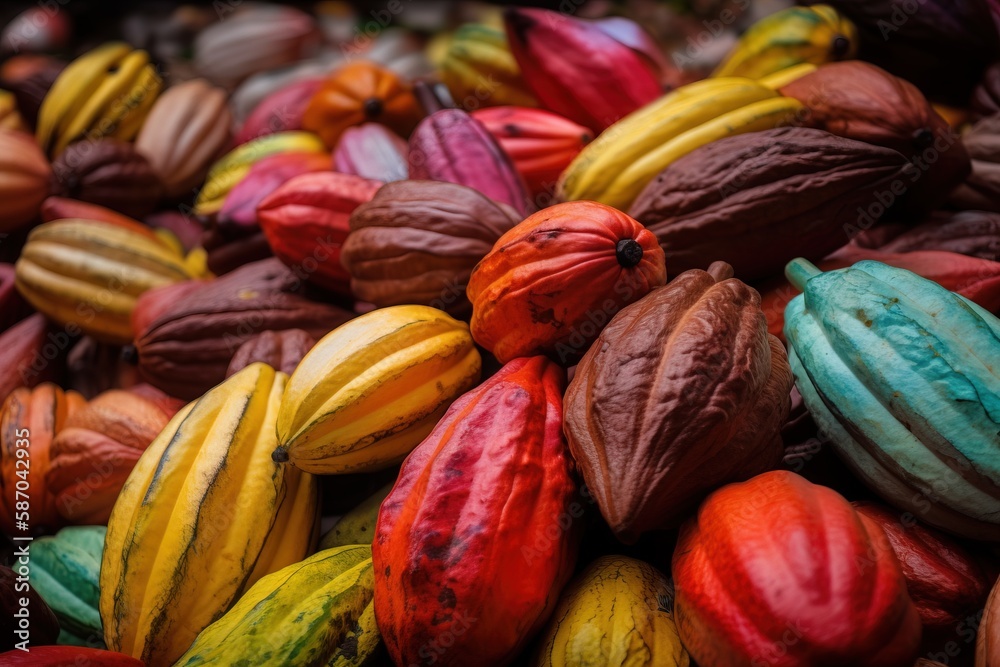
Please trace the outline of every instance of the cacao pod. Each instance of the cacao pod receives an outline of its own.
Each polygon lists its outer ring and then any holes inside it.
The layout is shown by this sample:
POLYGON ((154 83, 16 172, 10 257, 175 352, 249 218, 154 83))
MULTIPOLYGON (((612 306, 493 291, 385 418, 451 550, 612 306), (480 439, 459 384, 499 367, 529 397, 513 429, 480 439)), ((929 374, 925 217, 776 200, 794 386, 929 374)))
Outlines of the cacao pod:
POLYGON ((216 226, 206 231, 202 236, 201 243, 207 254, 207 267, 213 273, 220 276, 229 273, 245 265, 273 257, 273 254, 262 231, 257 231, 247 234, 242 231, 222 230, 216 226))
POLYGON ((652 234, 629 216, 597 202, 568 202, 537 212, 501 236, 489 254, 473 269, 466 294, 473 305, 472 336, 503 363, 520 356, 555 354, 564 365, 575 362, 598 335, 603 325, 621 308, 665 283, 666 275, 662 252, 652 234))
POLYGON ((809 0, 807 4, 829 4, 847 16, 857 26, 860 37, 859 59, 872 63, 916 85, 931 99, 964 108, 987 66, 995 60, 1000 47, 1000 39, 986 0, 934 0, 904 5, 892 0, 809 0))
POLYGON ((13 93, 0 89, 0 129, 7 130, 13 130, 23 132, 28 132, 28 129, 17 108, 17 103, 13 93))
POLYGON ((13 72, 9 71, 7 66, 15 62, 18 57, 16 56, 7 60, 0 75, 0 80, 4 89, 11 91, 15 98, 18 111, 33 132, 37 124, 38 114, 45 97, 64 68, 66 63, 52 56, 33 56, 30 65, 13 72))
POLYGON ((902 154, 920 170, 920 189, 909 188, 905 202, 910 210, 925 211, 941 205, 953 189, 967 178, 971 170, 970 158, 959 138, 914 85, 873 65, 860 61, 848 61, 825 65, 781 88, 781 94, 798 100, 808 109, 807 118, 810 125, 843 137, 890 148, 902 154))
POLYGON ((785 311, 785 336, 789 344, 789 360, 798 388, 811 415, 841 457, 861 480, 893 505, 946 532, 981 540, 1000 540, 1000 470, 989 453, 998 443, 1000 391, 988 360, 1000 354, 1000 320, 972 302, 910 272, 873 261, 861 261, 848 268, 823 273, 804 260, 793 260, 785 271, 791 283, 805 292, 791 301, 785 311))
POLYGON ((150 238, 156 238, 151 230, 135 219, 102 206, 64 197, 50 196, 43 200, 40 211, 41 219, 45 222, 51 222, 56 220, 73 218, 103 222, 124 227, 150 238))
POLYGON ((249 337, 262 331, 301 328, 317 339, 352 317, 352 313, 332 305, 315 302, 303 296, 303 282, 274 258, 251 263, 214 280, 177 285, 159 294, 152 293, 137 305, 134 328, 140 371, 146 381, 172 396, 193 400, 224 379, 229 363, 237 350, 249 337), (152 316, 144 314, 144 310, 153 307, 158 311, 152 316))
POLYGON ((261 137, 278 132, 302 130, 302 118, 307 105, 323 83, 323 78, 310 77, 292 82, 274 91, 259 102, 243 123, 233 142, 240 145, 261 137))
MULTIPOLYGON (((933 251, 921 251, 898 253, 890 253, 879 250, 869 250, 849 245, 835 253, 819 264, 820 270, 827 271, 845 268, 863 260, 873 260, 895 267, 911 271, 967 298, 993 313, 1000 313, 1000 263, 947 252, 933 251)), ((763 294, 762 307, 767 318, 769 332, 783 340, 784 314, 787 304, 800 292, 786 280, 774 280, 763 294)))
POLYGON ((136 151, 144 157, 159 177, 167 197, 185 199, 196 192, 212 164, 223 155, 229 143, 232 115, 227 105, 226 92, 202 79, 194 79, 170 87, 154 104, 135 144, 136 151))
POLYGON ((396 475, 393 475, 393 480, 381 487, 373 494, 343 514, 326 534, 320 540, 319 549, 326 549, 356 544, 371 544, 378 515, 381 505, 394 486, 396 475))
POLYGON ((979 84, 973 94, 971 102, 971 107, 975 121, 1000 113, 1000 63, 994 63, 985 72, 979 84))
POLYGON ((789 393, 793 382, 783 345, 768 332, 757 292, 734 278, 730 266, 717 262, 708 271, 690 270, 617 313, 582 359, 566 393, 564 427, 572 454, 607 523, 619 538, 631 543, 644 531, 676 527, 708 493, 726 483, 743 480, 777 467, 783 455, 780 431, 789 413, 789 393))
POLYGON ((409 162, 409 177, 414 180, 435 180, 455 183, 473 188, 495 201, 510 205, 522 215, 533 209, 522 178, 508 155, 483 125, 464 111, 456 109, 443 109, 430 115, 418 125, 410 139, 408 158, 409 162))
POLYGON ((42 314, 36 313, 0 333, 0 401, 6 399, 11 392, 20 387, 34 388, 43 382, 57 380, 63 369, 66 351, 70 343, 70 336, 53 325, 42 314))
POLYGON ((13 265, 0 262, 0 334, 30 315, 33 311, 17 290, 15 284, 15 269, 13 265))
POLYGON ((274 452, 275 460, 288 461, 306 471, 324 475, 381 470, 401 461, 431 430, 455 398, 476 384, 480 376, 481 360, 466 325, 433 308, 422 306, 396 306, 371 311, 341 326, 322 338, 306 355, 291 376, 283 398, 277 426, 280 448, 274 452))
POLYGON ((84 332, 106 342, 127 343, 133 339, 129 319, 138 297, 149 289, 181 281, 190 277, 183 258, 153 236, 149 230, 136 225, 137 229, 98 221, 67 219, 42 224, 32 231, 16 265, 16 282, 18 290, 34 307, 52 320, 66 327, 66 333, 73 335, 84 332))
POLYGON ((455 402, 431 433, 405 460, 398 480, 381 507, 372 548, 375 579, 375 615, 390 656, 397 665, 419 662, 429 643, 447 633, 455 640, 446 652, 436 655, 442 665, 454 667, 479 664, 504 665, 512 663, 533 635, 545 625, 573 568, 579 524, 571 515, 576 490, 571 463, 561 431, 564 371, 543 357, 515 359, 487 381, 455 402))
POLYGON ((910 595, 923 623, 925 640, 931 635, 949 632, 970 615, 981 609, 989 594, 992 582, 970 553, 952 539, 932 529, 922 526, 913 516, 873 503, 855 501, 854 506, 857 512, 882 528, 893 552, 899 561, 910 595))
POLYGON ((660 572, 645 562, 622 556, 604 556, 591 563, 565 590, 548 627, 536 664, 542 667, 600 664, 609 667, 686 667, 691 663, 688 654, 681 644, 673 616, 674 585, 660 572))
POLYGON ((57 510, 66 522, 74 524, 106 524, 115 501, 129 474, 142 453, 169 421, 168 415, 154 403, 129 391, 111 390, 99 395, 67 418, 51 445, 49 468, 45 475, 45 485, 55 497, 57 510))
POLYGON ((993 667, 1000 663, 1000 579, 994 585, 989 596, 978 627, 976 650, 976 667, 993 667))
POLYGON ((289 152, 271 155, 260 160, 252 165, 244 178, 229 191, 218 214, 216 223, 223 232, 234 230, 237 235, 245 235, 258 228, 257 209, 260 203, 269 195, 290 179, 305 173, 330 170, 329 157, 325 153, 297 152, 289 152))
POLYGON ((556 114, 543 110, 518 107, 494 107, 471 112, 472 117, 482 123, 505 151, 524 180, 531 194, 536 197, 553 192, 560 175, 593 137, 588 129, 556 114))
POLYGON ((144 663, 126 655, 101 649, 75 646, 48 646, 32 646, 29 654, 19 650, 0 654, 0 661, 12 667, 66 667, 70 665, 88 665, 96 667, 145 667, 144 663))
POLYGON ((0 662, 5 665, 22 664, 17 662, 7 662, 7 658, 13 658, 6 651, 28 656, 36 650, 35 641, 39 643, 54 643, 59 635, 60 629, 58 619, 42 598, 26 579, 31 575, 28 567, 23 567, 20 579, 17 573, 10 568, 0 565, 0 606, 3 614, 5 635, 0 642, 0 650, 4 651, 0 656, 0 662), (26 627, 20 627, 16 619, 26 613, 30 624, 26 627), (21 641, 25 641, 24 646, 30 646, 30 650, 24 648, 18 649, 14 648, 21 641), (25 640, 20 640, 19 629, 25 631, 25 640))
POLYGON ((380 183, 352 175, 326 171, 303 174, 292 178, 263 199, 257 209, 258 221, 273 252, 281 261, 304 275, 305 279, 324 288, 344 294, 350 294, 350 275, 340 262, 341 248, 348 235, 350 214, 360 205, 370 200, 379 189, 380 183))
POLYGON ((302 120, 303 128, 317 133, 329 148, 335 148, 345 129, 367 122, 378 122, 407 137, 423 116, 419 105, 410 85, 392 71, 374 62, 366 61, 356 61, 343 65, 335 70, 323 83, 307 105, 302 120))
POLYGON ((507 105, 536 106, 537 102, 527 87, 521 75, 520 69, 510 50, 505 32, 490 25, 470 23, 460 26, 452 35, 447 50, 439 65, 441 79, 460 108, 471 109, 507 105))
POLYGON ((884 239, 876 238, 877 229, 859 236, 854 240, 863 247, 877 248, 886 252, 899 253, 927 250, 947 251, 994 261, 1000 261, 1000 213, 972 210, 955 212, 935 212, 926 221, 916 226, 900 225, 895 234, 884 239))
POLYGON ((77 199, 109 208, 137 219, 151 212, 163 193, 163 183, 148 161, 130 144, 111 139, 104 139, 92 142, 88 141, 71 144, 53 163, 50 190, 52 195, 77 199))
POLYGON ((290 375, 302 359, 316 343, 315 338, 307 332, 300 329, 288 329, 281 331, 264 331, 254 336, 241 345, 233 356, 226 373, 227 378, 253 363, 262 362, 279 371, 290 375))
POLYGON ((1000 114, 979 121, 963 135, 963 143, 972 158, 972 172, 968 179, 953 192, 950 200, 952 204, 962 209, 975 209, 1000 213, 1000 114))
POLYGON ((868 227, 886 211, 878 196, 896 197, 894 192, 912 182, 905 158, 896 151, 834 136, 818 129, 784 128, 729 137, 704 146, 671 164, 646 187, 629 212, 657 236, 672 270, 698 269, 718 259, 730 263, 742 280, 754 280, 778 274, 786 262, 800 255, 817 260, 848 242, 851 229, 868 227))
POLYGON ((68 418, 85 405, 83 397, 72 391, 65 392, 51 383, 44 383, 34 389, 20 388, 13 391, 4 402, 0 416, 0 503, 4 511, 0 515, 0 527, 9 537, 52 532, 63 522, 57 511, 56 499, 44 482, 51 464, 53 439, 63 428, 68 418), (26 492, 29 496, 30 510, 15 510, 26 492), (24 491, 24 484, 17 483, 27 481, 29 491, 24 491), (21 456, 18 451, 27 451, 27 456, 21 456))
POLYGON ((241 371, 178 412, 140 458, 124 486, 109 521, 101 570, 100 612, 107 646, 142 660, 149 667, 171 666, 192 644, 199 632, 221 617, 230 606, 261 577, 304 558, 315 543, 309 544, 317 510, 316 482, 311 476, 272 462, 269 455, 274 446, 274 420, 286 376, 261 363, 241 371), (160 591, 155 598, 145 597, 146 590, 160 591), (286 511, 294 505, 296 514, 286 511))
POLYGON ((0 210, 0 232, 10 232, 23 226, 35 219, 48 190, 51 170, 48 161, 30 135, 12 129, 0 129, 0 199, 5 203, 0 210))
POLYGON ((320 34, 313 17, 295 8, 281 5, 260 3, 249 6, 201 31, 194 42, 194 66, 203 76, 222 87, 231 89, 248 77, 259 72, 295 62, 310 54, 320 41, 320 34))
POLYGON ((884 533, 876 524, 862 518, 840 494, 786 471, 773 471, 715 491, 682 529, 673 558, 673 572, 676 589, 675 612, 681 639, 699 666, 767 664, 782 667, 828 664, 879 667, 911 667, 919 649, 921 630, 919 613, 907 593, 906 582, 884 533))
POLYGON ((490 251, 497 240, 520 221, 520 216, 508 206, 494 202, 475 190, 458 184, 433 181, 405 180, 383 186, 370 201, 359 206, 350 217, 350 232, 341 252, 341 261, 351 276, 351 291, 360 299, 380 307, 409 304, 429 305, 446 311, 455 316, 467 315, 472 308, 465 294, 470 274, 477 263, 490 251))
POLYGON ((384 126, 377 123, 365 123, 359 126, 348 128, 342 135, 333 154, 333 167, 335 171, 383 182, 403 180, 408 178, 408 143, 384 126))

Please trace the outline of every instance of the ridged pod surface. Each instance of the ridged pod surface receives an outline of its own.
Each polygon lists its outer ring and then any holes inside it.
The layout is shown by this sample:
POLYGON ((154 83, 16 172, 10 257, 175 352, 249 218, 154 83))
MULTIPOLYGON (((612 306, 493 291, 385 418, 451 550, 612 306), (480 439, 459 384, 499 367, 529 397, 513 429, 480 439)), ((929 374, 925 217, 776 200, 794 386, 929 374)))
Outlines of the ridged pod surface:
POLYGON ((171 666, 189 647, 199 632, 222 616, 252 584, 266 574, 302 559, 309 551, 318 507, 315 479, 290 468, 276 465, 269 456, 275 445, 274 426, 286 376, 261 363, 250 366, 178 412, 141 457, 122 490, 109 521, 101 572, 101 615, 107 647, 139 658, 149 667, 171 666))
POLYGON ((519 358, 455 402, 430 435, 407 457, 395 486, 381 506, 373 546, 376 620, 390 655, 396 664, 421 663, 429 652, 444 667, 512 664, 535 632, 542 628, 554 608, 560 591, 572 572, 582 505, 574 502, 576 487, 561 428, 564 371, 545 357, 519 358), (434 650, 435 640, 446 635, 453 642, 445 651, 434 650))
POLYGON ((388 183, 408 179, 408 145, 406 141, 383 125, 376 123, 365 123, 358 126, 349 128, 341 135, 333 155, 333 169, 339 172, 388 183))
POLYGON ((329 333, 312 348, 292 375, 285 390, 277 422, 278 447, 274 458, 313 473, 330 474, 379 470, 402 460, 432 429, 454 399, 474 385, 479 379, 482 361, 466 325, 439 310, 424 306, 396 306, 368 312, 329 333))
POLYGON ((0 134, 0 198, 4 204, 0 212, 0 232, 12 232, 28 223, 38 215, 40 207, 47 194, 51 170, 48 161, 30 135, 10 129, 1 129, 0 134))

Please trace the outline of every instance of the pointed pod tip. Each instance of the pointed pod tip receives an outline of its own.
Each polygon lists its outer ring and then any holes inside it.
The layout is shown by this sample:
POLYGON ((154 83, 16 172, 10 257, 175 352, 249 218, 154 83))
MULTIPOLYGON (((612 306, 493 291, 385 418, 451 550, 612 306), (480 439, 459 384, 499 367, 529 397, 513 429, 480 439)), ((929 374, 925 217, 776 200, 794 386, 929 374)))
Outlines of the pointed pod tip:
POLYGON ((637 241, 631 238, 627 238, 618 241, 616 248, 616 257, 619 264, 625 268, 631 268, 637 266, 643 258, 643 248, 637 241))

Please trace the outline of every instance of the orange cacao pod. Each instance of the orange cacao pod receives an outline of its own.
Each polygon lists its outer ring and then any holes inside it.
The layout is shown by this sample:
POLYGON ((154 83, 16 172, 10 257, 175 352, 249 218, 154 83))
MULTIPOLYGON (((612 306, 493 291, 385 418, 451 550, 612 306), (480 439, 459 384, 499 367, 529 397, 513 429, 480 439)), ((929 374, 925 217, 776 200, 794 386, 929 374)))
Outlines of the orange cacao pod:
POLYGON ((2 129, 0 133, 0 201, 4 202, 0 210, 0 232, 10 232, 32 221, 37 216, 48 189, 51 170, 48 161, 31 135, 14 130, 2 129))

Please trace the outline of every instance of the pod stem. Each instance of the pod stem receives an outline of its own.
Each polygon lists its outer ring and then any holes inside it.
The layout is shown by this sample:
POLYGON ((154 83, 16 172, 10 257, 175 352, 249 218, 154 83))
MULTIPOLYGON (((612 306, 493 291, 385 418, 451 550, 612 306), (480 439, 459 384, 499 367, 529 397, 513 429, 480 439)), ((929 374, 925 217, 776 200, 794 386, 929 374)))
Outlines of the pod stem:
POLYGON ((800 291, 804 291, 806 283, 812 278, 819 275, 823 272, 812 263, 803 258, 796 258, 787 264, 785 270, 785 276, 794 287, 800 291))
POLYGON ((424 81, 417 81, 413 87, 413 93, 427 116, 441 110, 451 108, 457 108, 447 88, 444 84, 424 81))

